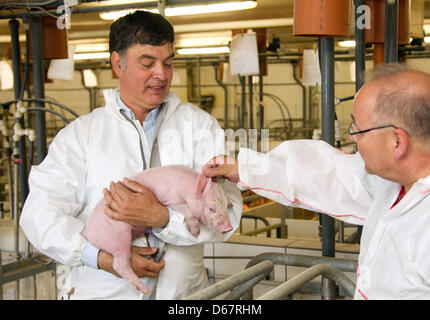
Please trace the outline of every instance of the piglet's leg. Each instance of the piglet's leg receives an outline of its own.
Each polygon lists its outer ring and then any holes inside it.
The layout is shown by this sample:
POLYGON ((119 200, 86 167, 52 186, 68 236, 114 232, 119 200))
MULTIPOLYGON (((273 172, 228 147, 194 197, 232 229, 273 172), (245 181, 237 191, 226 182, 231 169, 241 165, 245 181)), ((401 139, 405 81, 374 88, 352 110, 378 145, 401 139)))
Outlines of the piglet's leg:
POLYGON ((149 291, 139 278, 134 272, 131 267, 131 253, 132 231, 130 225, 126 224, 127 223, 117 221, 115 224, 116 228, 112 229, 109 238, 109 243, 110 245, 107 251, 113 255, 113 269, 124 279, 129 282, 131 286, 135 289, 140 291, 144 293, 149 293, 149 291))
POLYGON ((181 213, 184 215, 185 220, 188 229, 193 236, 196 237, 199 235, 200 229, 200 223, 199 221, 194 215, 190 209, 186 204, 178 204, 174 205, 170 205, 172 209, 181 213))
POLYGON ((133 271, 130 265, 130 261, 131 255, 130 251, 127 252, 122 252, 118 254, 114 255, 113 268, 123 279, 127 280, 134 289, 146 294, 150 292, 146 287, 133 271))

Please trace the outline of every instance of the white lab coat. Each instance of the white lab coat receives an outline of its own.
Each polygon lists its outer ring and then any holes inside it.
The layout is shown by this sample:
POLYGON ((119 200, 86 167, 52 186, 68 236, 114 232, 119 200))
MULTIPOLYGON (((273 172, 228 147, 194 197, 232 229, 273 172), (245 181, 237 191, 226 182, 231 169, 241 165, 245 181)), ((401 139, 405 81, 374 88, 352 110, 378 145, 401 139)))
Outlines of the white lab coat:
POLYGON ((349 155, 342 152, 321 141, 303 140, 294 140, 283 143, 266 154, 261 154, 251 150, 242 148, 238 156, 240 184, 263 196, 274 200, 286 205, 304 208, 327 214, 353 224, 363 225, 358 266, 358 276, 354 299, 430 299, 430 213, 430 176, 417 181, 400 202, 390 210, 400 191, 402 185, 366 173, 363 160, 359 154, 349 155))
MULTIPOLYGON (((116 90, 104 90, 106 106, 96 109, 89 114, 80 117, 61 130, 50 145, 48 155, 40 165, 32 167, 29 178, 30 192, 22 212, 20 223, 21 227, 32 244, 41 252, 61 263, 73 267, 62 289, 62 297, 67 299, 69 294, 71 299, 136 299, 142 296, 125 281, 108 273, 82 265, 81 256, 86 241, 81 234, 88 218, 96 203, 103 197, 102 189, 109 186, 110 181, 120 181, 126 176, 131 176, 144 169, 144 162, 150 164, 150 150, 141 125, 137 120, 132 123, 125 119, 120 112, 115 99, 116 90)), ((215 155, 224 152, 223 136, 215 134, 222 132, 217 122, 211 115, 187 103, 182 103, 174 93, 170 92, 165 101, 167 103, 159 114, 162 120, 158 135, 159 152, 161 165, 182 164, 198 170, 215 155)), ((203 226, 197 240, 187 231, 182 214, 175 212, 164 229, 154 228, 153 233, 168 244, 164 258, 166 263, 159 275, 156 299, 180 299, 207 286, 207 277, 203 263, 203 243, 226 240, 235 230, 223 235, 216 234, 203 226)), ((236 229, 239 223, 242 206, 242 199, 239 191, 235 185, 229 183, 224 186, 233 208, 228 211, 232 226, 236 229)))

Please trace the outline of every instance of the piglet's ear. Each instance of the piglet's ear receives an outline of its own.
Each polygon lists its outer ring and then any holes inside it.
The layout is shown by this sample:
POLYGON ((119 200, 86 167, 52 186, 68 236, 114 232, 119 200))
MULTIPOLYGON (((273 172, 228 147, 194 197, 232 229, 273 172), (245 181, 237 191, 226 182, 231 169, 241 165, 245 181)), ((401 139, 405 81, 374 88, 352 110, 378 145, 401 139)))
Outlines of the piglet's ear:
POLYGON ((207 184, 208 180, 208 178, 203 174, 205 173, 201 173, 196 181, 195 192, 196 197, 201 197, 204 190, 207 184))

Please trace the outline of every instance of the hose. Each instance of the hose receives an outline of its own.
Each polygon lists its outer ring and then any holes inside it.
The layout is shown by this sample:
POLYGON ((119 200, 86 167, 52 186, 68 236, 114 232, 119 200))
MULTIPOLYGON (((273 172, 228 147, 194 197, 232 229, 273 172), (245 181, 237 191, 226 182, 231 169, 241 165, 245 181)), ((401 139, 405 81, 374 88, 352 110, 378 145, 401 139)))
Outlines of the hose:
POLYGON ((75 112, 69 108, 59 103, 52 101, 44 99, 36 98, 32 98, 30 99, 24 99, 18 100, 20 99, 12 100, 7 102, 1 103, 1 106, 6 107, 10 105, 11 104, 15 104, 19 102, 19 101, 26 102, 39 102, 46 103, 50 104, 55 105, 69 112, 74 116, 77 118, 80 116, 75 112))

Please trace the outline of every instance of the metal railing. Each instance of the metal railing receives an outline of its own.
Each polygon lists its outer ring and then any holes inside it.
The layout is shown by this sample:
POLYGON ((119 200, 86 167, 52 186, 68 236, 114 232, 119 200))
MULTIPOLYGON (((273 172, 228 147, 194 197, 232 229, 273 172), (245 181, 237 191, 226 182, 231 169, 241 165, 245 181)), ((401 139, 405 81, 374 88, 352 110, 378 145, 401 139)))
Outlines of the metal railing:
POLYGON ((323 264, 319 264, 313 266, 287 281, 270 291, 255 300, 279 300, 295 292, 300 289, 303 285, 317 277, 322 275, 327 277, 335 281, 339 285, 346 290, 346 291, 350 296, 354 296, 355 287, 355 283, 350 279, 342 272, 335 268, 329 265, 323 264))
POLYGON ((234 299, 233 296, 238 296, 263 279, 274 269, 274 265, 271 261, 267 260, 259 263, 249 268, 227 278, 211 286, 185 298, 185 300, 207 300, 212 299, 224 293, 229 290, 233 289, 239 285, 241 285, 241 290, 237 291, 233 290, 225 299, 234 299))
MULTIPOLYGON (((339 270, 349 272, 356 272, 357 261, 353 260, 343 259, 339 259, 331 257, 324 257, 296 255, 291 254, 273 253, 264 253, 254 257, 251 261, 250 260, 245 268, 245 270, 263 261, 269 260, 275 264, 282 265, 294 266, 299 267, 312 267, 316 265, 328 265, 339 270)), ((246 291, 243 285, 243 289, 242 287, 237 288, 238 291, 244 292, 245 293, 240 297, 244 300, 253 300, 253 288, 249 287, 246 291)))

